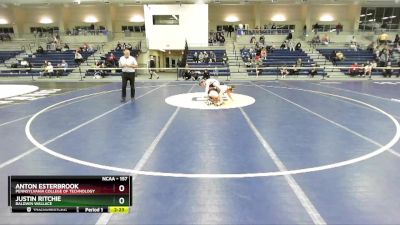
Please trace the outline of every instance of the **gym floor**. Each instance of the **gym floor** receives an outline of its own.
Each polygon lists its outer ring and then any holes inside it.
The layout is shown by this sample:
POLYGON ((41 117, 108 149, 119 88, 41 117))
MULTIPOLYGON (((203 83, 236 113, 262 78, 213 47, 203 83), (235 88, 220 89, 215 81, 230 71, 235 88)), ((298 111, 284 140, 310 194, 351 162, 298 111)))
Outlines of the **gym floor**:
MULTIPOLYGON (((253 81, 231 82, 237 85, 235 92, 253 97, 256 103, 245 107, 223 110, 201 110, 172 107, 164 102, 167 97, 183 93, 203 91, 195 82, 137 82, 136 102, 120 103, 120 83, 106 83, 18 104, 13 104, 0 108, 0 191, 0 224, 400 224, 400 147, 399 140, 400 98, 400 82, 356 81, 253 81), (109 174, 130 174, 134 177, 133 186, 133 204, 131 213, 127 215, 93 214, 11 214, 7 204, 7 175, 105 175, 109 174), (34 145, 32 140, 36 140, 40 148, 34 145)), ((51 86, 57 88, 58 83, 51 86)))

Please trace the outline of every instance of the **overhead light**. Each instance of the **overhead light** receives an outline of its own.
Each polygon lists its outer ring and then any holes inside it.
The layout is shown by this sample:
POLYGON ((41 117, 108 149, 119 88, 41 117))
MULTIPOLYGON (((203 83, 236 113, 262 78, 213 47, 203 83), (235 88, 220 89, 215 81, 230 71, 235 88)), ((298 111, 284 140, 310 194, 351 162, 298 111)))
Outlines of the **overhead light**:
POLYGON ((391 16, 388 18, 396 18, 396 16, 391 16))
POLYGON ((390 18, 388 17, 383 17, 382 20, 386 20, 390 18))
POLYGON ((372 22, 376 21, 376 19, 370 19, 367 21, 372 22))
POLYGON ((235 16, 230 16, 226 17, 224 21, 227 22, 238 22, 239 20, 239 18, 235 16))
POLYGON ((326 15, 322 15, 320 18, 320 21, 324 21, 322 22, 329 21, 334 21, 334 19, 331 15, 327 14, 326 15))
POLYGON ((136 23, 140 22, 144 22, 145 21, 143 17, 139 15, 136 15, 130 18, 130 22, 136 22, 136 23))
POLYGON ((369 14, 365 14, 368 16, 372 15, 374 13, 367 13, 369 14))
POLYGON ((365 17, 365 14, 361 14, 360 17, 365 17))
POLYGON ((330 32, 335 32, 337 30, 335 29, 331 29, 330 32))
POLYGON ((179 20, 178 19, 176 15, 172 15, 172 16, 175 20, 179 20))
POLYGON ((276 14, 278 15, 275 15, 271 17, 271 21, 276 21, 274 22, 282 21, 286 21, 286 17, 285 16, 281 14, 276 14))
POLYGON ((49 24, 53 23, 53 20, 51 18, 47 17, 42 17, 44 18, 41 18, 39 22, 42 24, 49 24))
POLYGON ((94 23, 98 22, 98 19, 96 17, 92 16, 87 16, 84 20, 84 22, 89 23, 94 23))
POLYGON ((8 24, 8 21, 6 19, 2 18, 0 18, 0 24, 8 24))

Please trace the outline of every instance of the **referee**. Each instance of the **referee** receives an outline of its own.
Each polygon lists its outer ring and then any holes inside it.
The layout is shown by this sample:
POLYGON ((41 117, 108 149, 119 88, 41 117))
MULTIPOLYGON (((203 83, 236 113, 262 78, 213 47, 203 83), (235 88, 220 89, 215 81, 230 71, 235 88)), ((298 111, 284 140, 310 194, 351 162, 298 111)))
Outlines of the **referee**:
POLYGON ((124 51, 124 55, 120 58, 119 63, 119 67, 123 68, 122 69, 122 95, 121 102, 125 102, 126 100, 126 90, 128 80, 130 82, 131 92, 131 101, 134 101, 135 95, 135 70, 138 66, 136 59, 130 55, 130 51, 126 49, 124 51))

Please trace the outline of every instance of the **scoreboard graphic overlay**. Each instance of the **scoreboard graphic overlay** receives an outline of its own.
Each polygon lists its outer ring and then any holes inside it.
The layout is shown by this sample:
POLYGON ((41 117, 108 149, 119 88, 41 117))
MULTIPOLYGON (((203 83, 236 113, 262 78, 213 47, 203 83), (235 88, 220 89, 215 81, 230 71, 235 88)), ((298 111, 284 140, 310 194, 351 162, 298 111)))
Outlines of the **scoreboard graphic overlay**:
POLYGON ((8 203, 13 213, 128 213, 132 204, 132 176, 8 176, 8 203))

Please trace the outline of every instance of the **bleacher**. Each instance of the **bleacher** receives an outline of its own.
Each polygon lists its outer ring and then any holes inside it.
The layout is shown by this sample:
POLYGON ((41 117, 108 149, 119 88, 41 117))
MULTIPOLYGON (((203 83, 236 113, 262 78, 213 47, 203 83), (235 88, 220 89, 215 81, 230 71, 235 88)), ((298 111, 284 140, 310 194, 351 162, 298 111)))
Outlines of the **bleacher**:
POLYGON ((23 52, 21 51, 0 51, 0 63, 3 63, 8 60, 15 57, 16 56, 21 53, 23 52))
MULTIPOLYGON (((58 64, 61 64, 62 60, 65 60, 68 64, 68 68, 61 76, 66 76, 74 70, 79 65, 74 61, 75 56, 73 50, 67 50, 69 51, 62 52, 50 51, 46 51, 42 54, 37 54, 27 55, 29 56, 22 59, 28 61, 32 64, 33 71, 26 70, 26 67, 22 67, 18 66, 12 70, 4 71, 0 71, 0 76, 13 77, 13 76, 17 77, 24 76, 39 76, 42 71, 40 70, 35 70, 35 68, 42 68, 44 61, 52 62, 51 63, 55 70, 58 64)), ((95 52, 85 52, 81 53, 84 61, 95 52)), ((21 51, 13 53, 16 55, 21 53, 21 51)))
POLYGON ((187 63, 189 66, 189 68, 200 68, 193 71, 200 71, 202 74, 206 68, 209 72, 211 77, 212 76, 228 76, 230 75, 230 71, 228 67, 228 66, 223 63, 223 57, 226 52, 225 50, 189 50, 187 58, 187 63), (210 51, 214 52, 216 56, 216 62, 207 62, 209 63, 201 62, 197 63, 193 60, 193 56, 196 51, 198 53, 206 51, 210 58, 210 51))
MULTIPOLYGON (((362 50, 360 49, 357 51, 352 50, 348 49, 318 49, 318 50, 327 60, 332 61, 330 58, 333 51, 340 51, 342 52, 344 56, 344 60, 342 61, 338 61, 336 62, 337 66, 350 67, 354 62, 358 63, 358 65, 366 64, 368 62, 372 62, 375 58, 375 56, 373 52, 366 50, 362 50)), ((372 75, 382 75, 382 71, 380 70, 373 70, 372 75)), ((341 71, 347 75, 349 75, 349 70, 347 69, 340 69, 341 71)))
MULTIPOLYGON (((102 60, 104 62, 111 54, 112 53, 119 61, 119 58, 123 56, 123 50, 113 50, 107 53, 98 60, 102 60)), ((120 68, 116 68, 116 66, 114 70, 107 70, 104 72, 106 76, 107 75, 116 76, 120 76, 122 72, 122 69, 120 68)), ((140 53, 141 52, 137 49, 133 49, 132 51, 131 49, 131 55, 137 59, 140 53)), ((87 70, 85 76, 93 76, 96 70, 95 68, 92 68, 87 70)), ((112 67, 107 67, 110 68, 114 68, 112 67)))
MULTIPOLYGON (((289 69, 294 65, 299 58, 302 60, 302 67, 312 67, 315 62, 307 54, 302 51, 290 51, 286 49, 277 49, 272 52, 269 52, 265 60, 264 58, 261 67, 281 67, 285 66, 289 69)), ((258 75, 262 76, 267 75, 271 75, 275 76, 279 73, 278 69, 265 69, 258 75)), ((247 69, 247 71, 249 76, 256 76, 256 67, 251 67, 247 69)), ((309 70, 299 69, 299 76, 308 76, 309 70)), ((318 75, 327 75, 323 68, 318 68, 318 75)), ((245 52, 244 54, 250 54, 245 52)))
MULTIPOLYGON (((22 53, 22 51, 0 51, 0 63, 3 63, 8 60, 17 56, 18 55, 22 53)), ((15 71, 11 71, 7 70, 9 71, 0 71, 0 76, 8 76, 6 77, 15 76, 31 76, 32 73, 23 71, 13 70, 15 71)), ((36 73, 35 74, 36 76, 36 73)))

